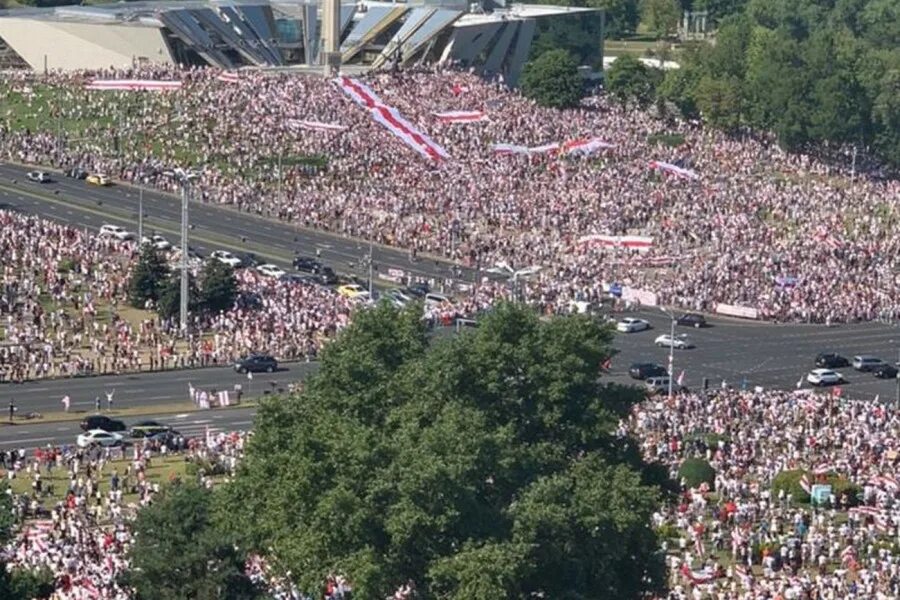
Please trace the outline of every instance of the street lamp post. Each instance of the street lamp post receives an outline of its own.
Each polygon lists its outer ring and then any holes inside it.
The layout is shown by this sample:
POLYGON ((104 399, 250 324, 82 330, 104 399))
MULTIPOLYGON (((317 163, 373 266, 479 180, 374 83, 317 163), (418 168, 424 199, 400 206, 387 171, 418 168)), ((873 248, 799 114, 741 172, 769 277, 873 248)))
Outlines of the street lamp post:
POLYGON ((143 244, 143 203, 144 181, 144 174, 141 172, 138 179, 139 185, 139 198, 138 231, 138 236, 139 244, 143 244))
POLYGON ((186 335, 188 318, 188 242, 189 220, 189 190, 191 182, 199 176, 197 173, 178 168, 171 171, 167 171, 166 174, 175 177, 181 185, 182 190, 181 231, 181 254, 180 305, 180 327, 182 334, 186 335))
POLYGON ((674 344, 675 332, 676 318, 673 313, 672 313, 661 307, 662 312, 670 318, 670 341, 668 363, 669 376, 668 383, 668 398, 670 402, 673 398, 674 359, 674 344))

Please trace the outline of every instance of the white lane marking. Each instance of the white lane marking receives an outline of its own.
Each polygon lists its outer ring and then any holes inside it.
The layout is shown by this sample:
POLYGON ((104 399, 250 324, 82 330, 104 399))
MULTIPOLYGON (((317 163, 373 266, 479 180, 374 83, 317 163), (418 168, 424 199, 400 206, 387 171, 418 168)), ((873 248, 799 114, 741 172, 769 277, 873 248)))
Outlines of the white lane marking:
POLYGON ((176 415, 172 418, 179 419, 183 419, 188 417, 191 415, 188 413, 184 413, 176 415))
POLYGON ((57 431, 63 432, 65 431, 69 431, 70 429, 71 428, 64 427, 60 427, 55 430, 57 431))
POLYGON ((47 441, 52 441, 58 439, 56 436, 52 437, 30 438, 22 439, 12 440, 0 442, 0 445, 19 445, 25 443, 47 441))

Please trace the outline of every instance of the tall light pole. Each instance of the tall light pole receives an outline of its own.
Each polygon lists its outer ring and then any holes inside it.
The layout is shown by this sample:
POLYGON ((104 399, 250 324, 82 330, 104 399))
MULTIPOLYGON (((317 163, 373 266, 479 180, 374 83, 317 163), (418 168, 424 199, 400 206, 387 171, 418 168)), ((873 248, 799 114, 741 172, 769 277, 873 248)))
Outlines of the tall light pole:
POLYGON ((675 315, 664 308, 660 307, 660 310, 670 318, 670 341, 668 363, 669 378, 668 379, 668 398, 670 402, 673 398, 674 359, 674 351, 675 331, 676 319, 675 315))
POLYGON ((139 186, 138 229, 138 236, 139 244, 143 244, 143 203, 144 181, 144 173, 140 171, 138 180, 139 186))
POLYGON ((189 191, 191 182, 199 176, 197 173, 178 168, 172 171, 166 172, 167 175, 174 176, 180 184, 182 189, 181 234, 181 254, 180 305, 180 328, 184 336, 187 332, 188 314, 188 243, 189 221, 189 191))

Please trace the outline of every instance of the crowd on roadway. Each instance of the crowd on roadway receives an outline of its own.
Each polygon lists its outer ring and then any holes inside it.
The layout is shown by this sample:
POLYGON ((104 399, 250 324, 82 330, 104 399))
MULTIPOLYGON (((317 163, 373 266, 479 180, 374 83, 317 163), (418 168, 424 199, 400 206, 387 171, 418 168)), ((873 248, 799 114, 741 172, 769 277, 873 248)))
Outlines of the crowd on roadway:
MULTIPOLYGON (((218 70, 147 67, 91 73, 11 76, 6 88, 31 99, 46 82, 53 88, 33 103, 45 126, 25 130, 8 117, 0 135, 3 156, 17 161, 82 167, 175 192, 177 183, 163 171, 190 162, 203 173, 197 189, 202 200, 424 253, 443 255, 473 267, 541 265, 543 271, 522 284, 520 294, 553 310, 568 310, 573 300, 594 301, 603 295, 602 282, 618 281, 657 294, 658 303, 712 311, 719 302, 756 309, 764 318, 823 322, 873 319, 900 315, 894 269, 900 242, 893 234, 899 183, 851 173, 850 160, 822 162, 808 156, 784 154, 765 136, 728 137, 695 125, 616 105, 601 95, 588 97, 580 109, 560 113, 539 107, 501 85, 461 71, 441 69, 381 73, 365 78, 375 93, 444 147, 451 158, 436 165, 412 152, 325 78, 242 71, 236 84, 218 80, 218 70), (556 154, 496 155, 490 147, 496 142, 534 146, 593 137, 615 146, 586 156, 556 154), (93 76, 182 80, 182 90, 167 93, 85 91, 82 82, 93 76), (579 243, 580 238, 593 234, 652 236, 652 246, 646 253, 579 243), (463 124, 440 121, 433 113, 453 110, 484 111, 488 120, 463 124), (696 172, 698 179, 680 178, 649 167, 650 161, 665 161, 696 172), (60 141, 53 122, 56 117, 81 126, 60 141), (302 120, 344 126, 344 131, 304 130, 302 120), (684 142, 672 148, 649 138, 662 133, 683 136, 684 142)), ((507 286, 494 286, 491 297, 509 294, 507 286)))
POLYGON ((900 535, 900 481, 894 477, 900 454, 900 412, 896 406, 839 400, 833 396, 801 392, 719 390, 707 393, 676 394, 672 399, 651 399, 641 405, 619 431, 635 433, 646 460, 664 463, 677 481, 681 464, 691 458, 708 461, 715 473, 712 481, 690 488, 682 478, 680 498, 654 515, 654 525, 666 540, 670 572, 670 599, 754 600, 758 599, 815 600, 846 598, 886 599, 900 597, 900 556, 895 552, 900 535), (799 488, 772 486, 780 472, 802 471, 799 488), (815 486, 827 482, 833 487, 823 490, 815 505, 806 497, 793 497, 802 490, 818 495, 815 486))
POLYGON ((347 323, 353 304, 325 286, 266 278, 250 270, 239 270, 236 274, 239 290, 238 299, 230 309, 212 315, 194 314, 189 339, 180 341, 178 323, 158 318, 151 312, 126 318, 128 281, 137 256, 135 242, 103 238, 81 229, 18 213, 0 209, 0 255, 4 256, 0 280, 0 381, 19 381, 49 376, 68 376, 229 364, 241 356, 254 352, 270 352, 285 360, 309 360, 316 356, 322 344, 347 323))
POLYGON ((129 525, 138 507, 150 504, 162 485, 147 474, 155 461, 175 456, 197 465, 197 476, 202 484, 211 485, 212 476, 231 476, 242 455, 248 434, 241 432, 207 432, 205 437, 180 439, 168 445, 139 442, 130 448, 79 448, 68 446, 39 448, 33 451, 22 449, 0 453, 0 464, 10 482, 19 479, 29 483, 30 492, 13 494, 13 508, 17 521, 23 524, 20 534, 1 551, 9 567, 14 569, 49 570, 54 578, 54 600, 80 600, 84 598, 103 598, 109 600, 126 600, 132 596, 117 578, 128 568, 132 536, 129 525), (59 472, 68 480, 64 494, 47 482, 51 480, 59 481, 59 472))

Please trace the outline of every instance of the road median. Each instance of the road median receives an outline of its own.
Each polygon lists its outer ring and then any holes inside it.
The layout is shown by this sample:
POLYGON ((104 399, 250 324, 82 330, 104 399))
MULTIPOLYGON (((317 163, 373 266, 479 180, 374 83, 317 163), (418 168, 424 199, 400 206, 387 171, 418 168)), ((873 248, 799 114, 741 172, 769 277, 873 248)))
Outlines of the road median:
POLYGON ((189 401, 151 405, 145 405, 102 411, 91 411, 79 410, 42 413, 37 416, 17 415, 12 422, 8 420, 0 422, 0 426, 11 427, 40 424, 80 421, 88 416, 101 415, 117 419, 187 413, 218 413, 235 409, 258 407, 258 403, 255 399, 224 407, 209 409, 201 409, 195 404, 189 401))

